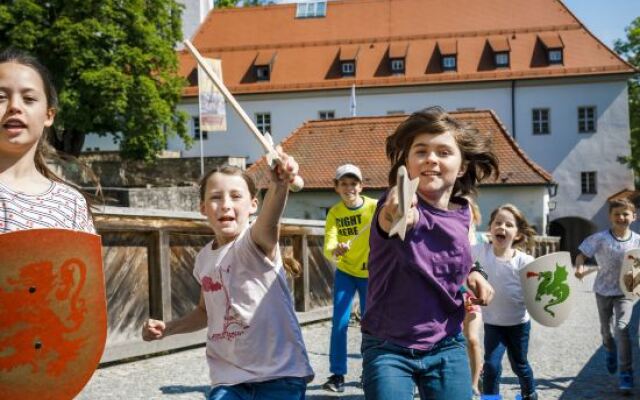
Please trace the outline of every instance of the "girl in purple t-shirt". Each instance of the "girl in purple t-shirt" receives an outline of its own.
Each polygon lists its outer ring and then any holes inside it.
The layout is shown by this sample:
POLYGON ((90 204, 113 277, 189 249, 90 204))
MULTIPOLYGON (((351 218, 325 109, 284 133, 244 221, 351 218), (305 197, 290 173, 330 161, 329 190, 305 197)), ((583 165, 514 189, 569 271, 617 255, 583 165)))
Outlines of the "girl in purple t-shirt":
POLYGON ((490 150, 490 137, 457 121, 439 107, 433 107, 412 114, 387 138, 386 153, 392 164, 389 179, 391 188, 379 201, 370 235, 369 282, 366 313, 362 322, 363 383, 366 399, 411 399, 416 385, 422 398, 470 399, 472 394, 470 370, 461 328, 464 317, 464 302, 460 288, 464 284, 473 291, 476 304, 485 305, 492 299, 493 291, 482 271, 470 272, 472 264, 468 234, 470 215, 468 203, 462 196, 474 193, 478 182, 498 172, 498 160, 490 150), (417 194, 409 211, 408 230, 404 240, 387 235, 399 207, 395 183, 397 171, 401 165, 405 165, 411 179, 419 177, 417 194))

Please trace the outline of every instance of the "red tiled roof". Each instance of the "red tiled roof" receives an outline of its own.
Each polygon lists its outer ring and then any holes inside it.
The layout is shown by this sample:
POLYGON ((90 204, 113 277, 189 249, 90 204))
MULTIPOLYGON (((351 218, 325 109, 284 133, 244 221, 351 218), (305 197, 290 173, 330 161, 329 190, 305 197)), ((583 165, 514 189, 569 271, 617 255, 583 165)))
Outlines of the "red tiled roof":
MULTIPOLYGON (((377 117, 360 117, 308 122, 304 124, 282 142, 284 151, 294 156, 300 165, 300 172, 305 181, 305 189, 329 189, 333 187, 333 180, 336 167, 344 163, 352 163, 358 165, 363 172, 364 186, 371 189, 382 189, 387 187, 387 177, 390 166, 385 154, 385 140, 406 117, 407 115, 377 117)), ((544 185, 552 182, 551 175, 531 160, 526 155, 508 134, 493 111, 450 112, 453 116, 460 120, 471 123, 484 135, 491 135, 493 149, 499 159, 501 175, 498 180, 486 183, 492 185, 544 185)), ((269 181, 264 157, 250 167, 248 171, 256 180, 260 187, 266 187, 269 181)))
MULTIPOLYGON (((419 85, 452 82, 484 81, 608 74, 629 74, 636 71, 593 36, 559 0, 446 0, 346 0, 328 2, 326 18, 295 18, 296 4, 213 10, 194 36, 193 42, 205 57, 221 58, 226 86, 234 93, 256 93, 347 88, 354 84, 363 87, 419 85), (487 39, 495 37, 509 37, 510 68, 484 68, 481 61, 487 39), (404 75, 380 74, 378 70, 391 44, 397 42, 408 43, 404 75), (456 43, 458 71, 444 72, 430 67, 436 46, 445 47, 445 42, 456 43), (257 52, 278 51, 268 82, 251 80, 251 67, 257 52), (336 58, 343 58, 343 49, 359 47, 356 77, 343 78, 336 71, 336 58), (548 65, 545 55, 536 50, 541 40, 552 46, 564 46, 563 65, 548 65)), ((189 77, 196 66, 194 59, 184 50, 179 53, 181 76, 189 77)), ((197 95, 197 87, 188 87, 184 92, 188 97, 197 95)))
POLYGON ((491 37, 487 40, 493 52, 506 52, 510 51, 510 49, 509 42, 507 37, 491 37))

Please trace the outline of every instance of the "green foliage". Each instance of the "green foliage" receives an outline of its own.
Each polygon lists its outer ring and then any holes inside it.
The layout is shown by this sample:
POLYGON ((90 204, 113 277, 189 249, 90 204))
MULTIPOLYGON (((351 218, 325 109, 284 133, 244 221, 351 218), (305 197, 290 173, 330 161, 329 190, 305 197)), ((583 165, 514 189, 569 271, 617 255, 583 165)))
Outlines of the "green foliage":
POLYGON ((80 150, 86 133, 96 133, 102 136, 111 135, 120 143, 123 157, 152 161, 158 152, 166 148, 167 137, 177 134, 189 145, 191 140, 186 130, 187 115, 175 109, 186 81, 178 75, 178 60, 174 46, 181 38, 181 6, 174 0, 104 0, 98 1, 76 0, 14 0, 0 5, 0 43, 28 51, 40 59, 51 71, 59 93, 60 103, 54 129, 65 138, 55 143, 66 152, 76 155, 80 150))
MULTIPOLYGON (((631 129, 630 136, 631 155, 620 158, 620 161, 630 167, 634 172, 636 176, 636 188, 640 188, 640 79, 637 75, 629 81, 629 103, 630 125, 631 129)), ((617 40, 615 44, 615 51, 626 59, 631 64, 640 69, 640 17, 638 17, 625 29, 627 36, 626 40, 617 40)))

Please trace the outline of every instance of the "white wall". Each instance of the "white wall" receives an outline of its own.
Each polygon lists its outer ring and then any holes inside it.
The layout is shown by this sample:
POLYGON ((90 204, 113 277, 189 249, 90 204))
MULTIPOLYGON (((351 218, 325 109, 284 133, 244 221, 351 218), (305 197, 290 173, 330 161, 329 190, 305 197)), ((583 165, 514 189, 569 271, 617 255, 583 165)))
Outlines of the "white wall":
MULTIPOLYGON (((499 206, 505 203, 511 203, 517 206, 526 216, 530 224, 536 225, 539 234, 544 234, 546 229, 548 196, 547 189, 542 186, 506 186, 502 187, 482 187, 479 193, 478 202, 483 218, 480 230, 485 231, 488 225, 490 213, 499 206)), ((299 193, 291 193, 288 202, 285 212, 285 217, 292 218, 324 220, 326 216, 325 208, 329 208, 341 199, 334 191, 319 191, 307 192, 303 191, 299 193)), ((376 199, 381 196, 382 191, 369 191, 365 190, 363 194, 376 199)))

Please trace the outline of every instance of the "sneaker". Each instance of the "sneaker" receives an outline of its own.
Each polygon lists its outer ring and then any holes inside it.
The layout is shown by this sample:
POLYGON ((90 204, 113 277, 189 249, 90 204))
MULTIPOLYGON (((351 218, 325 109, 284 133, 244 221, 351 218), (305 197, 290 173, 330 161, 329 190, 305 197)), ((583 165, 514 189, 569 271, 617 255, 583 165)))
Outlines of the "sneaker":
POLYGON ((323 384, 322 388, 325 390, 339 393, 344 392, 344 376, 342 375, 338 375, 334 374, 328 378, 327 382, 323 384))
POLYGON ((615 374, 617 370, 617 352, 615 349, 612 351, 606 351, 605 353, 607 371, 611 374, 615 374))
POLYGON ((623 393, 628 394, 633 390, 633 376, 631 371, 621 371, 620 373, 619 380, 620 378, 619 388, 623 393))

